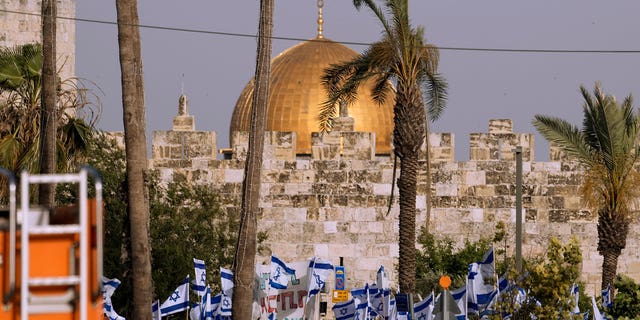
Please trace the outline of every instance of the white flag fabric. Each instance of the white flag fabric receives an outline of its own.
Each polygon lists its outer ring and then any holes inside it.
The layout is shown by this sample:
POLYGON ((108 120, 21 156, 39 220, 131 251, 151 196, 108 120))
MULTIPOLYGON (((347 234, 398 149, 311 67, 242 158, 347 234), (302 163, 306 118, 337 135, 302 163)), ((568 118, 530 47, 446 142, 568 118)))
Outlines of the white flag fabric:
POLYGON ((161 316, 165 316, 189 309, 189 274, 187 276, 181 285, 177 287, 171 295, 162 304, 160 308, 161 312, 161 316))
MULTIPOLYGON (((160 302, 161 301, 157 300, 152 304, 152 316, 153 320, 159 320, 161 319, 160 308, 160 302)), ((198 320, 200 319, 195 319, 198 320)))
POLYGON ((111 297, 121 282, 117 278, 111 279, 107 278, 103 276, 102 279, 103 308, 104 314, 111 320, 124 320, 125 318, 119 315, 114 309, 111 301, 111 297))
POLYGON ((277 256, 272 255, 271 260, 271 272, 270 276, 269 283, 272 288, 279 289, 286 289, 291 276, 295 276, 295 270, 286 265, 283 261, 276 257, 277 256))
POLYGON ((468 283, 468 298, 470 307, 476 312, 484 308, 489 304, 496 293, 495 282, 494 252, 492 247, 483 257, 482 261, 475 263, 469 264, 468 283))
POLYGON ((434 303, 434 293, 432 292, 429 297, 415 304, 414 305, 414 314, 416 319, 433 320, 433 311, 435 306, 434 303))
POLYGON ((358 320, 366 320, 369 312, 369 304, 370 306, 368 291, 368 284, 365 284, 365 287, 357 288, 351 290, 351 295, 353 298, 356 305, 356 313, 355 318, 358 320))
POLYGON ((350 320, 354 319, 356 312, 356 308, 355 303, 353 299, 348 301, 335 304, 332 308, 336 320, 350 320))
POLYGON ((211 305, 210 307, 212 316, 216 319, 219 315, 220 317, 221 309, 222 295, 221 293, 211 297, 211 305))
POLYGON ((570 296, 574 303, 574 306, 572 312, 575 314, 580 314, 579 303, 579 288, 578 284, 573 284, 570 290, 570 296))
POLYGON ((222 292, 227 295, 231 296, 233 290, 232 290, 234 286, 233 279, 233 272, 229 269, 224 268, 220 267, 220 272, 221 282, 222 292))
POLYGON ((592 300, 593 312, 593 319, 596 320, 604 320, 604 319, 597 306, 595 299, 596 298, 592 296, 592 300))
POLYGON ((211 292, 210 287, 207 286, 202 297, 200 305, 200 319, 202 320, 206 320, 213 319, 212 311, 211 296, 211 292))
POLYGON ((319 293, 322 288, 324 287, 326 279, 330 276, 334 268, 332 264, 328 261, 313 257, 309 263, 308 282, 308 290, 307 303, 311 297, 319 293))
POLYGON ((377 271, 376 284, 378 288, 383 290, 388 289, 389 289, 388 284, 387 275, 383 265, 381 265, 377 271))
POLYGON ((367 319, 368 307, 368 301, 363 296, 357 297, 354 296, 353 300, 355 304, 356 309, 355 314, 353 319, 356 320, 365 320, 367 319))
POLYGON ((222 294, 220 298, 220 306, 218 310, 218 315, 225 317, 229 317, 232 316, 232 297, 223 293, 222 294))
POLYGON ((450 292, 458 307, 460 309, 461 313, 456 315, 457 320, 458 319, 466 319, 467 301, 467 290, 466 286, 463 286, 450 292))
POLYGON ((201 297, 205 294, 205 290, 207 286, 206 275, 206 269, 205 262, 199 259, 193 258, 194 263, 195 275, 193 290, 196 292, 199 297, 201 297))

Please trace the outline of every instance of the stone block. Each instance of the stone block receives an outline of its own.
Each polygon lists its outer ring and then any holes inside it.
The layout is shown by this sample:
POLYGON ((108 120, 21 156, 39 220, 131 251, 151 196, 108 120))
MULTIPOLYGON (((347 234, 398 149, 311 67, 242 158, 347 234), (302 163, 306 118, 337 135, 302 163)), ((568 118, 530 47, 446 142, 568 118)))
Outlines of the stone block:
POLYGON ((486 185, 486 173, 483 171, 476 171, 474 172, 466 172, 463 183, 468 186, 486 185))
POLYGON ((512 133, 513 131, 513 124, 511 119, 490 119, 489 122, 489 133, 512 133))

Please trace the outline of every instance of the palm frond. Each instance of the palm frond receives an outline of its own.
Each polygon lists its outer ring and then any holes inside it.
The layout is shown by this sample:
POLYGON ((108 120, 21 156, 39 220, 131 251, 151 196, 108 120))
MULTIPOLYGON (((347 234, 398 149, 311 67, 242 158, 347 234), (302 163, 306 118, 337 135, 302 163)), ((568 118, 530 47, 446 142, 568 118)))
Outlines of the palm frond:
POLYGON ((378 19, 381 23, 386 33, 389 34, 391 33, 391 29, 382 9, 382 8, 375 4, 374 0, 353 0, 354 7, 359 10, 364 5, 368 7, 378 19))
POLYGON ((427 108, 427 114, 431 121, 433 122, 439 119, 445 109, 448 96, 448 84, 445 78, 440 74, 433 74, 429 73, 427 79, 423 83, 423 90, 425 93, 425 105, 427 108))
POLYGON ((570 155, 575 157, 583 163, 593 163, 594 161, 591 154, 583 133, 575 126, 564 120, 559 118, 540 115, 535 115, 534 120, 532 123, 539 133, 545 137, 549 141, 555 143, 565 150, 570 155))

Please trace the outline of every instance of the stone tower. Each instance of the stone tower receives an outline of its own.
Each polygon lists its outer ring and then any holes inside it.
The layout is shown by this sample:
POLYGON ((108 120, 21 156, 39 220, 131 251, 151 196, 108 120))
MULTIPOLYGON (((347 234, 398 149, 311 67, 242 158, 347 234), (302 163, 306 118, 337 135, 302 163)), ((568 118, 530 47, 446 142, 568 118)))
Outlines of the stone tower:
MULTIPOLYGON (((0 46, 4 46, 9 47, 29 43, 42 42, 41 29, 41 1, 35 0, 0 0, 0 46)), ((60 18, 75 18, 76 8, 76 0, 58 0, 57 7, 58 12, 57 29, 57 52, 58 56, 57 65, 61 71, 60 75, 62 79, 67 79, 75 75, 75 24, 74 20, 60 18)))

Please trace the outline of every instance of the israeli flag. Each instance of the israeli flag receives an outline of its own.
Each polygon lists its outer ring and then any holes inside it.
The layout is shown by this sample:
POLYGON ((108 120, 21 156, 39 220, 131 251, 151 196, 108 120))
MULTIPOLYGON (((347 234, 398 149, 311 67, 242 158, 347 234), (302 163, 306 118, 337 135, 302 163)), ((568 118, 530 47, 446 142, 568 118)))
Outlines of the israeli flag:
POLYGON ((355 302, 356 306, 356 315, 357 319, 362 320, 366 320, 369 312, 369 304, 370 306, 368 291, 368 284, 365 284, 365 287, 353 289, 351 290, 351 294, 355 302))
POLYGON ((295 270, 289 267, 282 261, 276 257, 277 256, 272 255, 271 260, 271 273, 269 283, 272 288, 279 289, 286 289, 291 276, 295 276, 295 270))
POLYGON ((200 304, 200 319, 205 320, 212 319, 213 317, 212 313, 211 294, 210 288, 207 286, 205 289, 204 295, 202 296, 202 300, 200 304))
POLYGON ((187 276, 181 285, 177 287, 173 293, 165 301, 160 308, 161 316, 165 316, 189 309, 189 274, 187 276))
POLYGON ((222 300, 222 295, 221 293, 217 295, 210 298, 211 303, 210 301, 211 306, 210 306, 212 317, 213 315, 214 319, 219 317, 221 312, 220 308, 222 300))
POLYGON ((387 275, 385 271, 384 266, 381 265, 377 271, 376 284, 378 288, 383 290, 388 289, 389 289, 388 284, 387 275))
POLYGON ((386 316, 384 308, 384 292, 380 290, 376 290, 378 291, 374 294, 370 296, 370 302, 372 305, 372 309, 371 311, 375 312, 375 315, 380 315, 378 316, 384 317, 386 316))
POLYGON ((222 292, 227 295, 232 295, 234 285, 233 280, 233 272, 229 269, 224 268, 220 267, 220 272, 221 282, 222 292))
POLYGON ((433 319, 433 311, 435 306, 434 303, 434 293, 432 292, 430 296, 418 303, 414 304, 414 314, 416 319, 420 319, 429 320, 433 319))
POLYGON ((206 271, 205 262, 199 259, 193 258, 194 263, 195 275, 193 290, 196 292, 199 297, 201 297, 205 294, 205 290, 207 286, 206 275, 206 271))
POLYGON ((595 299, 596 298, 592 296, 592 300, 593 312, 593 320, 604 320, 604 318, 600 312, 597 306, 595 299))
MULTIPOLYGON (((410 320, 410 316, 408 312, 402 311, 403 312, 398 312, 396 318, 398 320, 410 320)), ((419 317, 418 319, 420 319, 419 317)), ((427 320, 426 318, 425 320, 427 320)), ((430 318, 429 320, 431 320, 430 318)))
POLYGON ((356 314, 356 308, 355 301, 352 299, 348 301, 335 304, 332 308, 336 320, 353 320, 356 314))
POLYGON ((159 300, 156 300, 152 305, 152 319, 155 320, 159 320, 161 319, 160 308, 160 304, 159 300))
POLYGON ((572 299, 574 302, 574 307, 572 311, 575 314, 580 314, 579 303, 579 287, 578 285, 574 283, 571 288, 570 291, 570 295, 572 299))
POLYGON ((397 314, 396 303, 395 299, 390 299, 389 305, 388 316, 388 320, 397 320, 397 314))
POLYGON ((494 278, 495 278, 494 253, 493 246, 483 257, 482 261, 475 263, 469 264, 468 281, 468 295, 469 305, 476 313, 482 307, 486 307, 493 299, 496 293, 495 282, 494 278))
POLYGON ((354 317, 354 320, 365 320, 367 319, 368 307, 368 302, 365 297, 364 299, 362 296, 358 297, 354 296, 353 300, 355 304, 356 309, 354 317))
POLYGON ((322 288, 324 287, 326 279, 330 276, 334 269, 333 265, 328 261, 320 259, 313 257, 309 263, 308 282, 308 290, 307 303, 311 298, 311 297, 319 293, 322 288))
MULTIPOLYGON (((189 312, 189 319, 192 320, 202 320, 201 317, 201 308, 200 304, 196 303, 194 305, 193 303, 189 312)), ((154 320, 158 320, 156 319, 154 318, 154 320)))
POLYGON ((220 306, 218 310, 218 315, 222 316, 223 317, 231 317, 232 315, 232 298, 230 295, 226 295, 222 292, 220 299, 220 306))
POLYGON ((102 279, 103 308, 104 314, 111 320, 124 320, 125 318, 119 315, 114 309, 111 301, 111 297, 121 282, 117 278, 111 279, 107 278, 103 276, 102 279))
POLYGON ((458 319, 466 319, 467 301, 467 290, 466 286, 463 286, 459 288, 454 290, 450 292, 458 307, 461 311, 461 313, 456 315, 457 320, 458 319))
POLYGON ((611 297, 611 285, 609 284, 606 289, 602 290, 602 303, 604 308, 611 308, 613 307, 613 303, 611 297))

